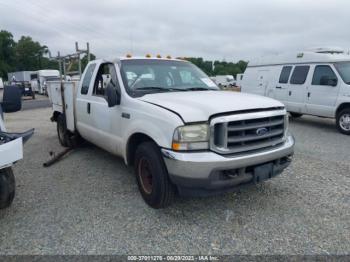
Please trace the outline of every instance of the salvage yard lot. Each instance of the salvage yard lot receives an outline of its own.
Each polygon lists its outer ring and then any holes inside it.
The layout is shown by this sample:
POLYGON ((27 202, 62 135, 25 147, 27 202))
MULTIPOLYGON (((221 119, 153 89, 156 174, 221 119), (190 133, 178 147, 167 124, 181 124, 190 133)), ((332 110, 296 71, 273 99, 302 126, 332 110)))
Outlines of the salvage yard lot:
POLYGON ((63 149, 58 143, 55 124, 50 122, 51 108, 24 111, 6 115, 6 124, 9 131, 23 131, 32 127, 36 128, 35 136, 25 145, 25 158, 13 167, 17 181, 17 194, 13 204, 10 208, 0 211, 0 254, 208 254, 348 254, 350 250, 350 137, 339 134, 335 128, 332 120, 310 117, 304 117, 291 121, 290 129, 296 139, 295 157, 293 163, 282 175, 255 187, 246 188, 237 192, 208 198, 178 198, 172 206, 163 210, 155 210, 148 207, 143 201, 138 191, 132 169, 125 167, 123 161, 91 145, 76 150, 61 161, 49 168, 43 168, 42 164, 49 159, 49 151, 59 152, 63 149))

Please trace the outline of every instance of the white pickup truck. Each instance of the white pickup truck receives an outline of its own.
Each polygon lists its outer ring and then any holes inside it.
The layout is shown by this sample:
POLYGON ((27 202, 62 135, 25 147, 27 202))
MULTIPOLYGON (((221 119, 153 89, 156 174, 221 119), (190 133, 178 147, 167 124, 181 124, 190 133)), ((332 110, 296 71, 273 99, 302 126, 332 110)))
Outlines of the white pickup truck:
POLYGON ((23 133, 7 133, 5 127, 3 119, 3 113, 15 112, 21 110, 21 101, 22 93, 19 87, 15 86, 6 86, 4 90, 3 100, 0 104, 0 209, 10 206, 14 198, 15 194, 15 178, 12 169, 12 165, 16 162, 23 158, 23 143, 27 141, 34 133, 34 129, 29 130, 23 133))
POLYGON ((176 192, 182 195, 205 195, 233 190, 241 186, 258 183, 278 175, 290 164, 294 146, 294 139, 288 132, 288 119, 286 111, 282 103, 266 97, 220 90, 210 78, 194 65, 186 61, 168 58, 134 58, 127 57, 113 60, 93 60, 87 65, 80 82, 51 82, 48 86, 49 95, 53 105, 52 121, 56 121, 59 141, 64 146, 69 146, 77 135, 115 155, 122 157, 127 165, 133 165, 140 192, 145 202, 155 209, 169 206, 176 192))

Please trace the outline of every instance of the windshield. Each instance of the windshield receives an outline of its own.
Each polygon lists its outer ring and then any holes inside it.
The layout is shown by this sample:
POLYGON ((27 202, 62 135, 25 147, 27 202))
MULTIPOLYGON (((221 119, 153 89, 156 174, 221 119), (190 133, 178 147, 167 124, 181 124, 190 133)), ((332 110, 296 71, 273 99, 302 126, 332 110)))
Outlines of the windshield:
POLYGON ((219 90, 215 83, 203 72, 191 63, 183 61, 165 60, 138 59, 136 60, 125 60, 121 61, 121 72, 124 84, 129 94, 134 95, 142 95, 147 93, 164 92, 176 91, 209 90, 219 90))
POLYGON ((340 63, 336 63, 335 66, 344 82, 349 85, 350 85, 350 62, 338 62, 340 63))

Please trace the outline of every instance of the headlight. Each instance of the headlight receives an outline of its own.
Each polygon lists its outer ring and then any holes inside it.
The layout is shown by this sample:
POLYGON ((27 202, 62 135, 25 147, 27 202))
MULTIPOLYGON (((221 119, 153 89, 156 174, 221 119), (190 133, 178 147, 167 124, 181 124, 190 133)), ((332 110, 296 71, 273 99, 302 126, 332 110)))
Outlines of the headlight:
POLYGON ((186 150, 203 150, 209 148, 209 126, 206 124, 193 124, 195 125, 190 125, 178 127, 175 131, 173 136, 172 149, 177 151, 186 150))

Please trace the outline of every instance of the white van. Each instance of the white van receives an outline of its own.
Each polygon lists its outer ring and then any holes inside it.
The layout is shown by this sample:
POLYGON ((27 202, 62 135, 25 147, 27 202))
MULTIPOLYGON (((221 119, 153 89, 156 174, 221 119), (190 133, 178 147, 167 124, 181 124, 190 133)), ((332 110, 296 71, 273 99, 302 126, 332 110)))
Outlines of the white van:
POLYGON ((31 83, 32 90, 33 90, 37 93, 42 94, 46 94, 47 87, 47 83, 46 82, 51 79, 49 78, 58 79, 56 78, 60 75, 58 70, 40 70, 36 72, 35 72, 30 75, 31 83))
POLYGON ((350 55, 344 54, 341 50, 325 49, 318 49, 314 51, 303 52, 291 55, 278 55, 249 63, 244 75, 242 82, 242 92, 257 94, 274 98, 283 102, 290 113, 292 117, 299 117, 305 114, 331 118, 335 118, 337 127, 340 132, 345 134, 350 135, 350 55))
POLYGON ((0 78, 0 89, 3 89, 4 88, 4 84, 2 78, 0 78))

